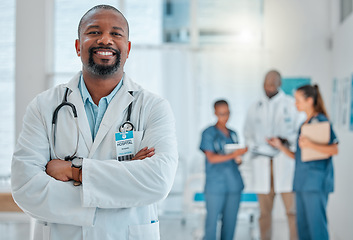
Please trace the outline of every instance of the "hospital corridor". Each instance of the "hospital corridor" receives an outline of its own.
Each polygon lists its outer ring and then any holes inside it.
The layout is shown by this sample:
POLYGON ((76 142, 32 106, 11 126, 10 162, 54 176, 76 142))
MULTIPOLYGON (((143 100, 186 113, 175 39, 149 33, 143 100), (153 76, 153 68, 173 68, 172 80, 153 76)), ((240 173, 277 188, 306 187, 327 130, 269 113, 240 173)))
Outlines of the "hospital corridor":
POLYGON ((261 240, 353 240, 353 0, 74 0, 0 0, 0 240, 261 240))

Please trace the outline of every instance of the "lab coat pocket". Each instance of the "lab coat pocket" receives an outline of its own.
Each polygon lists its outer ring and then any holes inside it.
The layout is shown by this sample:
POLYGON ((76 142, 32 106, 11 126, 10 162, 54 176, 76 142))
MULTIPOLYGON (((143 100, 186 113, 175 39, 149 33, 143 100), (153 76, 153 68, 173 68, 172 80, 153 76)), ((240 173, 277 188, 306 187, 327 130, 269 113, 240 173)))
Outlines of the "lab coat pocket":
POLYGON ((37 221, 35 225, 34 232, 34 238, 32 239, 39 240, 50 240, 50 225, 46 222, 37 221))
POLYGON ((155 223, 140 225, 133 225, 129 226, 129 240, 158 240, 160 239, 159 230, 159 222, 155 222, 155 223))
POLYGON ((140 146, 141 144, 142 139, 144 131, 134 131, 133 135, 134 133, 134 136, 135 154, 140 150, 142 150, 140 149, 146 146, 140 146))

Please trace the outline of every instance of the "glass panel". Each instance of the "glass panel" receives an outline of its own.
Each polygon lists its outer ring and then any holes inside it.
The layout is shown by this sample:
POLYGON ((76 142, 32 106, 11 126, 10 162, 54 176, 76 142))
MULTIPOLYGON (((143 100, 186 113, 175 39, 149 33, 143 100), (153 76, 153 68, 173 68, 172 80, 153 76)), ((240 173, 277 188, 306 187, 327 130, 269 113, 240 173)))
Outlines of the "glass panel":
MULTIPOLYGON (((231 0, 197 0, 196 20, 200 44, 234 43, 239 44, 261 44, 262 38, 263 12, 263 0, 239 0, 235 1, 231 0)), ((191 30, 190 19, 190 10, 191 5, 189 0, 164 0, 164 18, 163 20, 164 42, 189 43, 191 30)))
POLYGON ((78 35, 77 31, 79 20, 87 10, 96 5, 101 4, 108 4, 117 7, 117 0, 106 1, 102 2, 97 0, 93 1, 79 0, 71 1, 73 0, 56 0, 55 3, 54 35, 54 76, 52 82, 53 85, 68 82, 73 75, 81 69, 81 64, 80 59, 76 56, 75 45, 75 41, 78 35))
MULTIPOLYGON (((55 85, 59 83, 67 82, 73 74, 81 69, 81 64, 80 60, 76 55, 74 47, 74 43, 77 36, 77 29, 79 20, 86 11, 97 4, 108 4, 119 8, 118 0, 104 1, 91 1, 79 0, 75 1, 67 0, 55 0, 55 28, 54 32, 55 36, 54 45, 55 43, 54 78, 51 84, 55 85)), ((134 45, 143 44, 155 45, 162 43, 162 32, 161 28, 162 16, 162 5, 157 1, 146 1, 142 2, 138 0, 128 0, 130 1, 125 1, 123 13, 129 22, 130 28, 130 39, 134 45)))
POLYGON ((14 125, 15 121, 14 114, 14 72, 15 50, 14 52, 15 44, 15 0, 0 1, 0 36, 2 36, 0 39, 0 92, 0 178, 10 175, 11 158, 14 146, 14 125))

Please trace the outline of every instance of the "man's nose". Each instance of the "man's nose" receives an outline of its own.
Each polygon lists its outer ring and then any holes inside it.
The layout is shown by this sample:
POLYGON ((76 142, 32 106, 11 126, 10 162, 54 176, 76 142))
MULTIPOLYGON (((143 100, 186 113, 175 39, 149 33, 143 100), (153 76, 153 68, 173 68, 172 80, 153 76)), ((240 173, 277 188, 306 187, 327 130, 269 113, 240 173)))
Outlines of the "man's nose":
POLYGON ((111 45, 112 43, 112 38, 110 34, 108 33, 103 33, 97 41, 97 44, 107 45, 111 45))

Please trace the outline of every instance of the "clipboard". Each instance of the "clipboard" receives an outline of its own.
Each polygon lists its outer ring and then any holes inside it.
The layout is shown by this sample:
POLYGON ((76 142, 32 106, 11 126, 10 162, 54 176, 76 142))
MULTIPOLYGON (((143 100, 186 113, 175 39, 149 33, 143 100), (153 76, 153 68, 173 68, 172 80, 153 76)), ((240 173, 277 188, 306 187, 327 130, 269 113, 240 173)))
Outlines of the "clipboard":
POLYGON ((239 149, 241 149, 247 147, 243 144, 225 144, 224 146, 224 150, 225 154, 228 154, 233 152, 239 149))
MULTIPOLYGON (((321 122, 308 124, 304 124, 301 129, 301 135, 305 136, 307 138, 315 143, 320 144, 328 144, 330 140, 330 123, 327 121, 323 122, 321 122)), ((301 150, 301 156, 302 162, 306 162, 311 161, 326 159, 330 157, 330 155, 320 152, 310 148, 304 148, 302 149, 301 150)))
POLYGON ((279 152, 279 150, 273 147, 268 144, 264 144, 262 145, 256 146, 250 150, 253 154, 258 155, 265 156, 271 158, 272 158, 278 154, 279 152))

